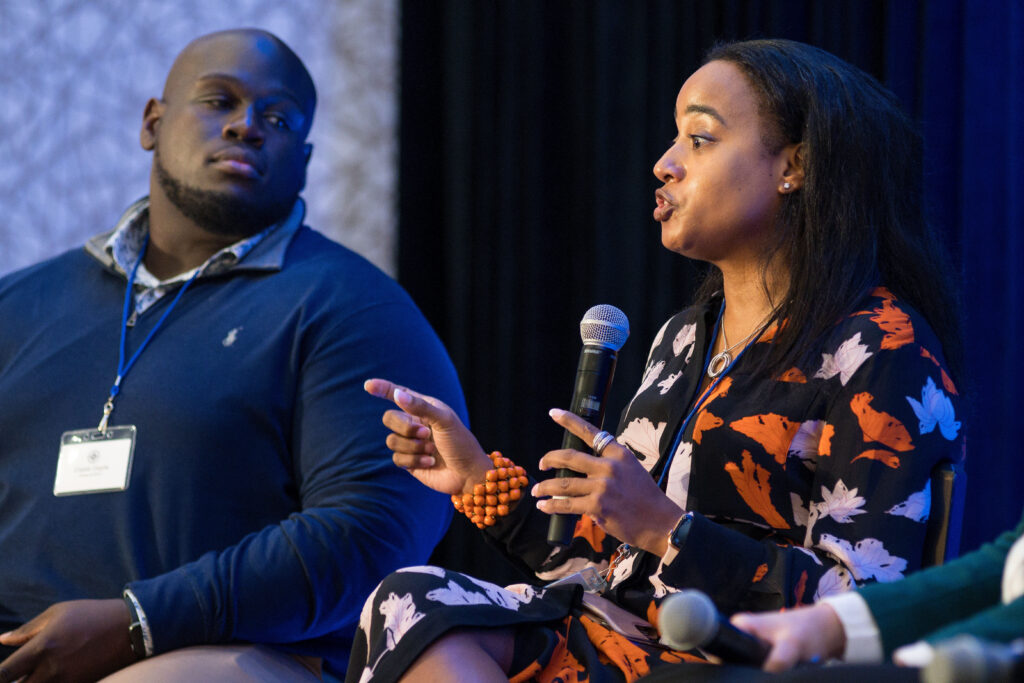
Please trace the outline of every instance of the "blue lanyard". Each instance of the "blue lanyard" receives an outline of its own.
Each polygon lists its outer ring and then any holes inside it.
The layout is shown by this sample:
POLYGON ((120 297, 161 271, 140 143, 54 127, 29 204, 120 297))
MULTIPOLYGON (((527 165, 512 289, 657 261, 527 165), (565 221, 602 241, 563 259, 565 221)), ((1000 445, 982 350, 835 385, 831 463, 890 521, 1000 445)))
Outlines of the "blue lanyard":
MULTIPOLYGON (((714 391, 733 366, 753 343, 756 343, 756 338, 752 343, 748 344, 738 353, 718 376, 714 379, 700 396, 682 422, 658 481, 659 487, 663 485, 670 468, 673 459, 689 423, 702 406, 707 397, 714 391)), ((715 325, 714 333, 705 355, 705 359, 701 376, 703 378, 707 371, 721 326, 725 305, 723 300, 715 325)))
POLYGON ((197 268, 193 274, 180 289, 169 306, 141 344, 127 362, 125 362, 128 321, 133 299, 132 294, 134 281, 139 267, 143 260, 149 240, 148 232, 140 249, 139 255, 128 277, 124 302, 121 326, 118 369, 116 378, 111 388, 109 396, 103 408, 103 414, 97 430, 105 433, 109 418, 113 410, 115 397, 119 394, 121 382, 160 328, 185 292, 202 271, 202 267, 197 268))

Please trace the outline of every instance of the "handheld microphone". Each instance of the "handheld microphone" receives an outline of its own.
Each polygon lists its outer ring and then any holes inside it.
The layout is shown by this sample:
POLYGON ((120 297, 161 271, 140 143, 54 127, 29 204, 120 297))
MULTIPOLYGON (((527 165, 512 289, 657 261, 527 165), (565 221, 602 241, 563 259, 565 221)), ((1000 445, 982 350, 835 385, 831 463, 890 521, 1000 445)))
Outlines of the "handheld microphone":
POLYGON ((925 683, 1008 683, 1024 680, 1024 638, 1009 644, 987 642, 965 633, 935 644, 933 658, 921 671, 921 680, 925 683))
MULTIPOLYGON (((613 377, 618 352, 629 335, 628 319, 618 308, 610 305, 597 305, 586 311, 580 324, 580 333, 583 343, 578 365, 570 408, 570 412, 586 420, 600 429, 604 418, 604 402, 613 377)), ((553 544, 566 545, 571 541, 578 515, 562 514, 552 514, 549 522, 548 541, 553 544)), ((566 430, 562 443, 562 449, 587 450, 587 445, 580 439, 566 430)), ((566 468, 559 468, 554 476, 561 478, 582 475, 566 468)))
POLYGON ((770 645, 750 634, 738 629, 720 614, 709 597, 698 590, 684 590, 666 597, 659 610, 658 623, 662 643, 676 650, 699 648, 707 653, 718 657, 724 662, 761 667, 770 652, 770 645))

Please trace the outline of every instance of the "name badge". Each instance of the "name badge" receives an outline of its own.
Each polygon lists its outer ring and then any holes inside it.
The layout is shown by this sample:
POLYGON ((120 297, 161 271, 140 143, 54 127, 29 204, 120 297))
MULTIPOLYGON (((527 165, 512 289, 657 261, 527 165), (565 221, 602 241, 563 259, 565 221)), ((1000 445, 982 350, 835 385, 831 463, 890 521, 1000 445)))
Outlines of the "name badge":
POLYGON ((133 425, 109 427, 105 430, 89 429, 69 431, 62 435, 56 474, 54 482, 54 495, 59 496, 121 491, 128 487, 137 428, 133 425))

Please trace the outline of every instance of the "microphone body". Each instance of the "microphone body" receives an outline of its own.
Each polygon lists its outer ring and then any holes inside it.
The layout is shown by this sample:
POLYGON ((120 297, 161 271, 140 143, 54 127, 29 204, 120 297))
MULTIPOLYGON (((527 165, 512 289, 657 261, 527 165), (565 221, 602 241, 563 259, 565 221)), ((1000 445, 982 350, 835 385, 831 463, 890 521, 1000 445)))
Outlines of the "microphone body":
POLYGON ((661 642, 679 651, 699 648, 705 652, 720 658, 723 662, 761 667, 770 652, 770 645, 750 634, 738 629, 719 613, 708 596, 698 590, 684 590, 667 597, 660 607, 658 619, 661 642))
MULTIPOLYGON (((584 345, 579 359, 569 411, 601 429, 605 411, 605 400, 611 384, 617 359, 617 353, 628 336, 628 322, 624 314, 612 305, 594 306, 586 312, 580 326, 584 345)), ((549 523, 548 540, 551 544, 568 545, 572 538, 578 515, 562 514, 552 514, 549 523)), ((584 451, 589 448, 581 439, 565 430, 561 448, 584 451)), ((558 478, 583 476, 567 468, 559 468, 554 475, 558 478)))
POLYGON ((971 635, 962 634, 934 645, 934 657, 921 671, 921 680, 925 683, 1007 683, 1024 680, 1024 639, 1010 644, 995 643, 981 640, 971 635))

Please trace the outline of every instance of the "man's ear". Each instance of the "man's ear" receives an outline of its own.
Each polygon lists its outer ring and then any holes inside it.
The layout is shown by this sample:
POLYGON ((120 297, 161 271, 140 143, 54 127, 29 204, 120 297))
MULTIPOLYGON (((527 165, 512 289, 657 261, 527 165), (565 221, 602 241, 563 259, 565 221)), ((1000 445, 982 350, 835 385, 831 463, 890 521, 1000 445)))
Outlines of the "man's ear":
POLYGON ((783 150, 782 160, 784 164, 782 175, 782 192, 791 192, 800 189, 804 183, 805 177, 805 147, 803 142, 787 145, 783 150))
POLYGON ((160 100, 151 97, 147 102, 144 111, 142 126, 140 132, 140 142, 143 149, 151 152, 155 146, 157 129, 165 107, 164 103, 160 100))

